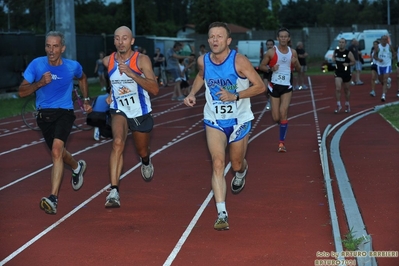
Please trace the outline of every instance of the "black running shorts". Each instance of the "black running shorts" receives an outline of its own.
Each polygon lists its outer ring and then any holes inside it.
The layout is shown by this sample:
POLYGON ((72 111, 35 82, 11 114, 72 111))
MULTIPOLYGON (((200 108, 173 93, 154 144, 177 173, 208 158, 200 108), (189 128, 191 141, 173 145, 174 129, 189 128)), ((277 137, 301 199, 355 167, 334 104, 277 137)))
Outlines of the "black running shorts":
POLYGON ((148 133, 152 131, 154 123, 154 121, 151 113, 149 113, 145 115, 133 118, 127 118, 126 114, 123 112, 119 110, 114 109, 110 109, 111 116, 112 115, 120 115, 124 116, 127 120, 128 126, 131 131, 136 131, 144 133, 148 133))
POLYGON ((272 91, 268 86, 269 94, 270 95, 275 98, 280 98, 283 94, 292 92, 292 86, 281 85, 272 83, 268 83, 270 84, 268 85, 272 87, 272 91))
POLYGON ((63 141, 65 145, 69 136, 74 122, 76 118, 72 109, 40 109, 38 113, 37 119, 37 123, 42 132, 44 138, 48 147, 52 150, 53 141, 55 138, 59 139, 63 141))
POLYGON ((336 78, 340 78, 342 79, 344 83, 346 83, 351 81, 352 77, 351 73, 343 72, 335 72, 335 76, 336 78))

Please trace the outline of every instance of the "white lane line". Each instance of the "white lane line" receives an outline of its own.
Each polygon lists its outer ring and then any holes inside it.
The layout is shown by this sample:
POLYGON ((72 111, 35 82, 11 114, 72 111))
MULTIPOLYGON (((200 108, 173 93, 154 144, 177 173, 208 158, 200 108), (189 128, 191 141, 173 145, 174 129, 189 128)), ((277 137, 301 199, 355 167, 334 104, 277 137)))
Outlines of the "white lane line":
MULTIPOLYGON (((12 253, 5 258, 1 262, 0 260, 0 265, 7 263, 42 237, 48 233, 67 219, 90 202, 97 197, 107 189, 111 186, 109 184, 96 193, 91 196, 91 197, 80 204, 60 219, 41 232, 12 253)), ((203 132, 203 130, 199 130, 188 135, 180 138, 176 139, 176 141, 171 142, 151 154, 151 158, 152 157, 179 142, 191 137, 195 135, 203 132)), ((141 163, 139 163, 120 176, 120 180, 121 180, 141 165, 141 163)), ((181 136, 187 134, 185 132, 179 135, 181 136)), ((199 120, 196 124, 200 123, 203 120, 199 120)), ((194 126, 190 127, 193 128, 194 126)))
MULTIPOLYGON (((204 201, 191 221, 189 225, 183 233, 172 251, 162 266, 170 266, 173 262, 183 245, 189 236, 192 230, 199 219, 205 208, 209 203, 213 196, 213 192, 212 189, 204 201)), ((248 140, 248 144, 261 135, 272 128, 277 126, 277 124, 273 124, 260 132, 248 140)), ((288 120, 294 119, 301 116, 309 114, 314 110, 307 112, 292 117, 288 120)), ((257 125, 260 119, 266 111, 266 107, 265 107, 258 118, 258 120, 253 124, 257 125)), ((225 177, 231 167, 231 163, 229 162, 226 167, 224 173, 225 177)), ((318 110, 321 110, 329 107, 321 108, 318 110)))

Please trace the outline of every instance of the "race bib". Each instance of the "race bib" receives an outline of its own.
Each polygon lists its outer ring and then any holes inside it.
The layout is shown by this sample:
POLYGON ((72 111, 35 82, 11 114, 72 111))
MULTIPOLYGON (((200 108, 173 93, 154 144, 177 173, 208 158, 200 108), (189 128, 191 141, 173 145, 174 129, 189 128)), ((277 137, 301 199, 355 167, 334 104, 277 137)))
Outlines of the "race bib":
POLYGON ((283 85, 290 85, 290 74, 280 73, 273 73, 272 76, 271 82, 276 84, 283 85))
POLYGON ((135 105, 139 103, 138 94, 137 92, 132 92, 128 89, 124 87, 119 89, 118 94, 120 94, 115 97, 116 102, 117 100, 118 109, 127 113, 131 110, 133 110, 137 107, 135 105))
POLYGON ((213 106, 215 115, 217 120, 233 119, 237 117, 237 105, 235 101, 231 102, 215 101, 213 101, 213 106))

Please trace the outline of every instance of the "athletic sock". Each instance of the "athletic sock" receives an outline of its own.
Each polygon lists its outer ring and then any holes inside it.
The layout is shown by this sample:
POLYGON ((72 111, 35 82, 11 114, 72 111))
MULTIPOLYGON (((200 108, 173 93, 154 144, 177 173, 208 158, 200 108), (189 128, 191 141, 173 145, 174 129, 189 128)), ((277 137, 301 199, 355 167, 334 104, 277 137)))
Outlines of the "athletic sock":
POLYGON ((284 120, 280 122, 280 142, 284 142, 286 137, 287 128, 288 126, 288 121, 286 120, 284 120))
POLYGON ((119 194, 119 187, 115 185, 112 185, 110 188, 112 189, 110 190, 115 189, 116 189, 119 194))
POLYGON ((241 172, 236 172, 236 176, 239 178, 243 178, 246 174, 247 170, 247 168, 245 168, 244 172, 240 173, 241 172))
POLYGON ((73 171, 75 174, 78 174, 81 168, 81 166, 78 162, 78 166, 75 170, 74 168, 73 171))
POLYGON ((148 166, 150 162, 149 156, 145 157, 147 158, 141 158, 142 164, 146 166, 148 166))
POLYGON ((58 197, 56 195, 52 194, 48 197, 49 200, 53 202, 57 202, 58 201, 58 197))
POLYGON ((350 105, 349 102, 345 102, 345 106, 349 106, 350 105))
POLYGON ((337 106, 341 106, 341 104, 339 100, 337 103, 337 106))
POLYGON ((217 204, 216 202, 217 211, 219 216, 223 218, 226 216, 227 216, 227 212, 225 204, 225 202, 218 202, 217 204))

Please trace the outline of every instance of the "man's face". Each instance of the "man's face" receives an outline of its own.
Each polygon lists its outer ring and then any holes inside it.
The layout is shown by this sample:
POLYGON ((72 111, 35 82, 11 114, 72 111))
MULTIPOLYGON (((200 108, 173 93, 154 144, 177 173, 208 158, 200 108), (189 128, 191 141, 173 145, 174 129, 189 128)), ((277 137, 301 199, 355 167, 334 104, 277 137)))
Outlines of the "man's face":
POLYGON ((274 45, 273 42, 270 41, 266 43, 266 47, 268 51, 270 49, 273 48, 274 45))
POLYGON ((122 28, 116 31, 114 37, 114 44, 117 49, 118 52, 121 53, 125 53, 129 51, 134 42, 134 39, 130 33, 130 32, 122 28))
POLYGON ((55 36, 50 36, 46 38, 45 51, 47 55, 49 62, 54 62, 60 59, 60 58, 66 47, 62 45, 61 41, 61 37, 55 36))
POLYGON ((283 31, 279 32, 277 39, 278 38, 280 44, 284 46, 287 46, 290 40, 290 37, 288 32, 286 31, 283 31))
POLYGON ((388 42, 388 37, 386 36, 382 36, 381 39, 381 45, 385 46, 388 42))
POLYGON ((208 37, 208 42, 211 49, 213 53, 218 54, 222 52, 227 49, 228 45, 230 45, 232 39, 228 37, 228 34, 226 29, 222 27, 215 27, 210 29, 209 28, 208 37))
POLYGON ((344 49, 345 49, 346 43, 347 42, 343 39, 340 39, 338 43, 338 45, 341 50, 344 49))

